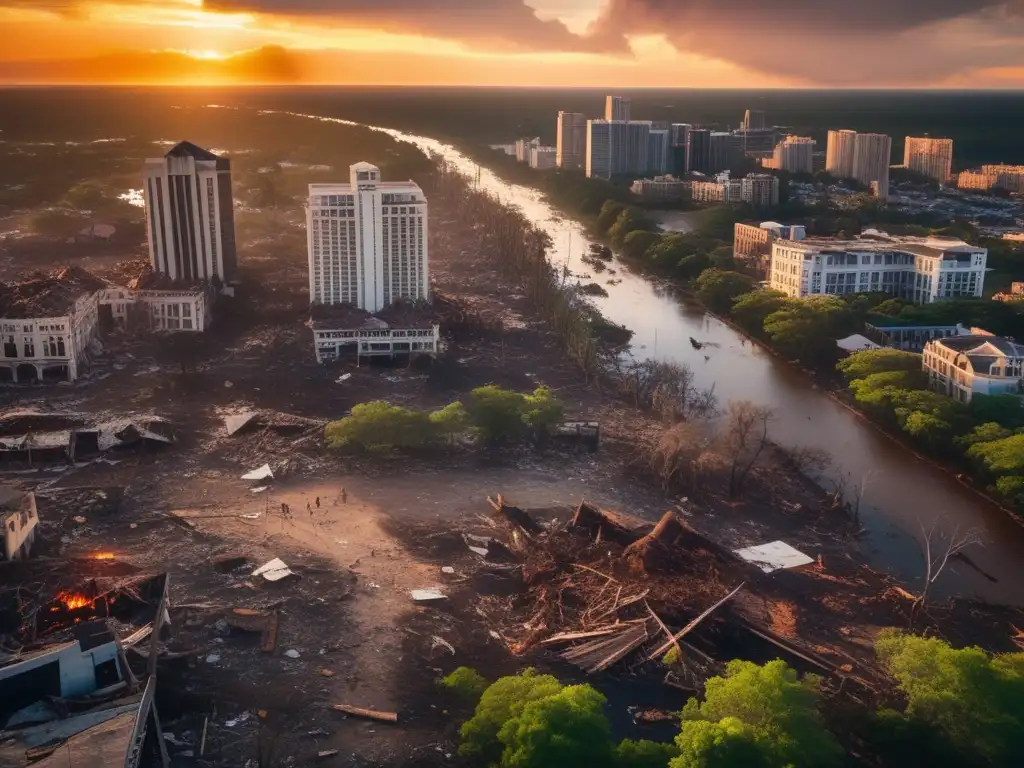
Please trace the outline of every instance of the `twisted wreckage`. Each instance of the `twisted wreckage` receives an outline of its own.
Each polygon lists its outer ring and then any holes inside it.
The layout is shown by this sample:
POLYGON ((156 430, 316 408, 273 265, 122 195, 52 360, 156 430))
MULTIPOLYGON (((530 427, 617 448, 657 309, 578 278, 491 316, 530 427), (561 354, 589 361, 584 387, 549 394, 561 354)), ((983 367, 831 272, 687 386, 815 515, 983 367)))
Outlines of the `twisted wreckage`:
POLYGON ((0 562, 0 765, 89 768, 96 766, 139 766, 146 754, 158 755, 162 765, 170 764, 155 703, 159 641, 169 631, 168 575, 143 572, 102 553, 94 557, 65 560, 34 559, 0 562))
POLYGON ((482 585, 505 579, 512 587, 501 590, 482 588, 477 611, 514 655, 545 650, 591 674, 616 666, 631 671, 656 669, 645 664, 660 659, 666 663, 656 668, 666 684, 693 691, 735 657, 761 662, 781 657, 802 671, 819 673, 847 690, 877 691, 885 673, 877 666, 863 616, 875 624, 905 624, 908 600, 886 577, 849 558, 814 559, 781 542, 732 551, 695 530, 675 511, 666 512, 655 526, 634 524, 629 518, 581 502, 567 525, 547 524, 499 497, 491 502, 494 526, 505 531, 503 538, 466 537, 472 553, 484 559, 482 585))

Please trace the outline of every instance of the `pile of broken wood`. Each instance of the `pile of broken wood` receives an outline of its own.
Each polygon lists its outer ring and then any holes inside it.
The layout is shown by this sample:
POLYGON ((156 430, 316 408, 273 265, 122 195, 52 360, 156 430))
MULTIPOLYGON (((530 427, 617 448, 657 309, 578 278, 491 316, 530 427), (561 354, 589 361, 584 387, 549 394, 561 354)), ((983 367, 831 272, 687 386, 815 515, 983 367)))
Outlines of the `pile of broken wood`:
POLYGON ((568 524, 544 526, 522 509, 509 504, 500 495, 491 503, 495 524, 505 531, 504 542, 473 549, 481 557, 495 550, 515 556, 521 564, 522 585, 511 597, 482 596, 478 610, 517 656, 543 648, 592 674, 621 663, 633 669, 675 649, 673 667, 684 672, 690 684, 717 672, 731 654, 715 658, 715 632, 727 624, 744 636, 755 636, 778 649, 781 656, 802 662, 803 666, 844 677, 847 672, 799 642, 779 635, 744 612, 745 600, 734 600, 739 595, 755 596, 772 588, 766 574, 692 528, 673 511, 665 513, 655 527, 633 525, 623 517, 581 502, 568 524))

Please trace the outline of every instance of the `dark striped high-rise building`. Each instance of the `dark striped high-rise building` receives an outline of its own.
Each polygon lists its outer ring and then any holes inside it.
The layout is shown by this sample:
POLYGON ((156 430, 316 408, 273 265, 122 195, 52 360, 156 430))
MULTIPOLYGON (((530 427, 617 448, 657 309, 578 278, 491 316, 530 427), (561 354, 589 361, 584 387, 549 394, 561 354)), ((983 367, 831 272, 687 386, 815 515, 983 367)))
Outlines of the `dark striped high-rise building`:
POLYGON ((155 272, 186 283, 201 281, 228 282, 234 277, 237 264, 230 168, 230 161, 186 141, 176 145, 161 158, 145 160, 144 192, 151 263, 155 272))

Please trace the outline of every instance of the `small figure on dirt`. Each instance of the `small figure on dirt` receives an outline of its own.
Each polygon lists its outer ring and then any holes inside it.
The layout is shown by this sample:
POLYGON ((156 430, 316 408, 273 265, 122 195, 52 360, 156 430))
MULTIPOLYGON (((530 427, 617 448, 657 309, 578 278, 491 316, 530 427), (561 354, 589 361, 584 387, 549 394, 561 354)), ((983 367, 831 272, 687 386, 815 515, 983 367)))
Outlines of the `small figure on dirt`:
POLYGON ((287 504, 283 502, 281 504, 281 512, 282 516, 287 516, 287 504))
POLYGON ((347 501, 347 492, 344 486, 341 490, 341 499, 343 504, 348 502, 347 501))
POLYGON ((318 495, 315 499, 315 504, 317 508, 320 508, 321 506, 320 502, 320 498, 318 495))
POLYGON ((307 501, 307 510, 310 516, 312 517, 313 513, 311 503, 307 501))

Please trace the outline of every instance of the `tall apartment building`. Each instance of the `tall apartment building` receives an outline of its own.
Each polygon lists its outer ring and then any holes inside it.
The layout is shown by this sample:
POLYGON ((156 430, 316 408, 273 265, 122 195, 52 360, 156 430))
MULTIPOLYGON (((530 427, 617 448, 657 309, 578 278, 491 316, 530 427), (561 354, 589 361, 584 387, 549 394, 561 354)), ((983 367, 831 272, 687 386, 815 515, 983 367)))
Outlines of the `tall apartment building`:
POLYGON ((382 182, 378 168, 368 163, 358 163, 350 166, 350 184, 310 184, 307 208, 307 225, 310 297, 312 303, 325 305, 346 303, 372 313, 379 311, 398 299, 425 300, 429 296, 427 237, 427 201, 419 186, 412 182, 382 182))
POLYGON ((854 155, 857 132, 850 130, 832 130, 828 131, 825 171, 838 179, 853 178, 854 168, 854 155))
POLYGON ((775 147, 772 159, 767 166, 778 170, 782 170, 792 173, 812 173, 814 166, 814 152, 816 143, 812 138, 789 135, 775 147))
POLYGON ((689 131, 689 171, 705 174, 713 173, 711 158, 711 131, 707 129, 693 128, 689 131))
POLYGON ((535 137, 530 139, 524 138, 518 139, 515 144, 515 155, 518 162, 523 163, 529 163, 532 149, 541 146, 539 137, 535 137))
POLYGON ((768 208, 777 206, 779 202, 779 193, 780 183, 778 177, 765 174, 750 174, 741 180, 741 201, 755 208, 768 208))
POLYGON ((983 295, 987 249, 972 246, 954 238, 895 238, 880 236, 855 240, 811 239, 798 242, 776 240, 772 246, 770 286, 792 297, 800 298, 812 295, 840 295, 879 291, 919 304, 957 297, 979 297, 983 295))
POLYGON ((731 179, 728 171, 717 175, 714 181, 694 181, 691 185, 691 191, 692 199, 697 202, 720 202, 730 204, 738 204, 743 202, 743 187, 742 180, 736 179, 731 179))
POLYGON ((587 126, 586 172, 588 177, 609 179, 615 176, 646 173, 649 159, 649 143, 652 123, 643 121, 623 121, 589 120, 587 126))
POLYGON ((629 97, 625 97, 609 95, 606 97, 605 114, 604 119, 607 121, 630 121, 631 117, 631 101, 629 97))
POLYGON ((905 138, 904 164, 908 169, 925 175, 943 182, 951 178, 953 143, 952 139, 943 138, 913 137, 905 138))
POLYGON ((670 126, 670 166, 673 173, 677 175, 684 175, 689 172, 690 162, 690 136, 691 124, 677 123, 670 126))
POLYGON ((855 138, 853 168, 853 178, 866 185, 877 185, 877 196, 883 200, 888 199, 889 187, 889 171, 891 159, 891 139, 888 135, 868 133, 858 133, 855 138))
POLYGON ((709 139, 710 171, 715 172, 739 169, 743 156, 742 141, 739 135, 726 132, 711 132, 709 139))
POLYGON ((647 171, 652 174, 663 175, 669 172, 671 163, 670 140, 670 130, 651 129, 649 133, 648 144, 648 150, 647 171))
POLYGON ((774 222, 763 222, 759 224, 735 223, 734 230, 733 254, 736 259, 743 259, 754 264, 770 278, 770 259, 773 243, 777 240, 788 240, 799 241, 805 239, 806 235, 805 227, 801 225, 784 225, 774 222))
POLYGON ((740 138, 741 145, 743 152, 753 155, 759 155, 763 153, 771 153, 778 142, 779 136, 778 132, 771 128, 755 129, 734 131, 734 135, 740 138))
POLYGON ((186 141, 176 145, 161 158, 147 159, 144 166, 144 192, 147 227, 151 265, 155 272, 183 282, 209 281, 214 282, 231 280, 235 275, 237 263, 230 167, 230 161, 186 141))
POLYGON ((747 109, 741 126, 742 131, 762 130, 766 128, 766 116, 764 110, 755 110, 747 109))
POLYGON ((556 164, 559 168, 570 169, 583 169, 586 164, 587 120, 585 114, 560 111, 557 117, 556 158, 556 164))
POLYGON ((537 146, 530 149, 529 165, 532 169, 539 170, 544 170, 554 168, 556 164, 557 151, 555 147, 543 146, 537 146))

